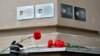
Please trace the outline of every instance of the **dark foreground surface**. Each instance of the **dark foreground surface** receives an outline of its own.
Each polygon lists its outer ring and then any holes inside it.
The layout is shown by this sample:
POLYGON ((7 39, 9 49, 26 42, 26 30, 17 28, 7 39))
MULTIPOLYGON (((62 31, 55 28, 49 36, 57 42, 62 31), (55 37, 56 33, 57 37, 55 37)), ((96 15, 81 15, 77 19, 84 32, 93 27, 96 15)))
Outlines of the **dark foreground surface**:
MULTIPOLYGON (((39 53, 27 53, 19 55, 21 56, 100 56, 99 54, 93 54, 81 53, 69 52, 42 52, 44 53, 41 52, 39 53)), ((9 56, 9 54, 3 54, 5 55, 0 55, 1 56, 9 56)))
MULTIPOLYGON (((34 47, 30 48, 22 49, 21 52, 20 56, 100 56, 100 48, 94 48, 90 49, 82 48, 65 48, 67 47, 60 48, 43 48, 45 47, 41 48, 43 47, 37 48, 32 48, 34 47)), ((6 51, 0 54, 0 56, 9 56, 9 51, 10 50, 6 51)))

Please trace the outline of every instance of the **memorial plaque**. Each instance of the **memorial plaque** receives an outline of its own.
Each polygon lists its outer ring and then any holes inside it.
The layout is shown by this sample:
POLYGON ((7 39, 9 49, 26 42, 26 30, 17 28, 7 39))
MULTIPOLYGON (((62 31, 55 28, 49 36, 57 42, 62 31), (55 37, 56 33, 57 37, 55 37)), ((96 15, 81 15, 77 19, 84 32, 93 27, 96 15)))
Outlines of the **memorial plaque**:
POLYGON ((52 3, 48 3, 50 4, 40 4, 35 6, 35 17, 38 18, 43 18, 50 17, 54 17, 54 4, 52 3))
POLYGON ((75 14, 74 12, 75 18, 76 20, 85 21, 86 21, 86 10, 84 8, 74 7, 74 10, 75 14))
POLYGON ((17 7, 17 20, 30 19, 34 18, 34 6, 26 6, 22 7, 17 7))
POLYGON ((68 18, 73 18, 73 7, 70 5, 65 4, 61 4, 61 17, 68 18))

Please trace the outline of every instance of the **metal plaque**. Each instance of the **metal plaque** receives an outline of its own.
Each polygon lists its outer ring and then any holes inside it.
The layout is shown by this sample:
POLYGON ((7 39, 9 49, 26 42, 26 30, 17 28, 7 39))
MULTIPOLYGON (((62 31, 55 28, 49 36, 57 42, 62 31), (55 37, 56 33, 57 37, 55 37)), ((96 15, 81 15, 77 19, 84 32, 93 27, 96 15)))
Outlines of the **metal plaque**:
POLYGON ((40 4, 35 6, 35 17, 38 18, 53 17, 54 15, 54 4, 52 3, 48 3, 50 4, 40 4))
POLYGON ((61 17, 67 18, 71 18, 72 20, 73 16, 73 7, 70 5, 65 4, 61 4, 61 17))
POLYGON ((17 7, 17 20, 29 19, 34 18, 34 6, 33 5, 31 6, 27 6, 21 7, 17 7))
POLYGON ((75 14, 74 12, 75 18, 76 20, 85 21, 86 21, 86 10, 83 8, 76 7, 74 8, 75 14))

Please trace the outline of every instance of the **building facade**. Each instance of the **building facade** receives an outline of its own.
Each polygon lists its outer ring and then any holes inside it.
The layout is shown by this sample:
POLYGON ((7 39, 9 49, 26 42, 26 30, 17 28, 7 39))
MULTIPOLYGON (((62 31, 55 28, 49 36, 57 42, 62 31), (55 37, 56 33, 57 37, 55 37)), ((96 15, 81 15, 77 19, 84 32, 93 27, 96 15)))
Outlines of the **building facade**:
MULTIPOLYGON (((79 45, 90 47, 94 47, 99 48, 100 46, 100 23, 99 25, 100 17, 100 8, 99 6, 100 0, 67 0, 0 0, 0 49, 2 49, 8 47, 13 40, 19 41, 32 35, 33 30, 38 29, 40 29, 42 32, 42 37, 41 39, 37 41, 31 38, 32 39, 25 40, 25 41, 20 44, 22 44, 26 47, 34 46, 37 45, 42 46, 46 46, 49 39, 59 39, 63 40, 67 43, 69 43, 79 45), (18 10, 19 7, 24 7, 27 6, 33 6, 34 10, 29 13, 33 13, 31 18, 18 18, 18 12, 20 9, 18 10), (38 6, 40 6, 39 8, 41 8, 41 6, 48 5, 48 4, 52 4, 53 7, 51 11, 54 13, 50 13, 51 14, 53 14, 45 17, 46 13, 45 15, 44 13, 44 17, 37 17, 39 16, 35 14, 37 13, 38 6), (84 12, 79 12, 82 11, 84 12), (21 19, 23 20, 18 20, 21 19)), ((22 11, 19 12, 20 15, 23 15, 25 12, 23 8, 22 11)), ((38 10, 40 11, 41 14, 41 9, 38 10)), ((48 8, 48 11, 50 10, 48 8)), ((49 12, 48 13, 47 14, 49 14, 49 12)), ((51 6, 50 8, 51 9, 51 6)))

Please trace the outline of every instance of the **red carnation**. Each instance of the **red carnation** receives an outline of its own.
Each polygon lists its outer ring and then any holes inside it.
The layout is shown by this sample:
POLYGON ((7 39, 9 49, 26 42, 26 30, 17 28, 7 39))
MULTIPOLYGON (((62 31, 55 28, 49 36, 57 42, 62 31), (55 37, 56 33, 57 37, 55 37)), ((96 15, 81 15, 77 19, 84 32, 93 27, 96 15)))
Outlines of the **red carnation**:
POLYGON ((56 48, 57 47, 64 47, 64 41, 62 40, 57 39, 54 44, 56 48))
POLYGON ((53 40, 51 39, 49 40, 48 41, 48 46, 47 44, 48 48, 51 48, 53 45, 53 40))
POLYGON ((33 38, 36 40, 40 39, 41 38, 41 34, 40 30, 35 30, 33 34, 33 38))

